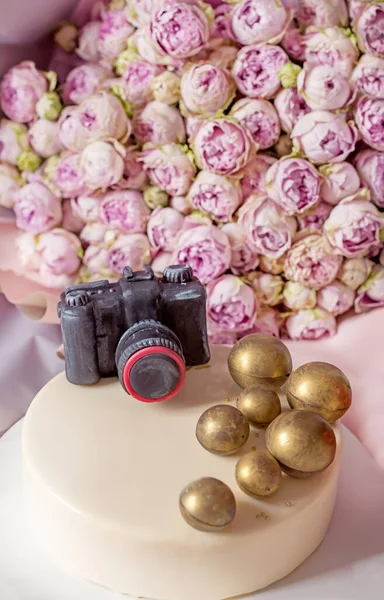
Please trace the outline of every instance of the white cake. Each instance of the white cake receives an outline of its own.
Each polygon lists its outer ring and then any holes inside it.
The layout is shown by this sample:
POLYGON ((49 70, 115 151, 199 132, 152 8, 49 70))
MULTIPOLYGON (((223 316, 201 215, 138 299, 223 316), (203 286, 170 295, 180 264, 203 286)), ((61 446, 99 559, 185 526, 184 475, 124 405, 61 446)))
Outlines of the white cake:
POLYGON ((332 516, 337 486, 341 449, 340 427, 336 427, 338 449, 334 462, 326 471, 308 479, 295 479, 284 476, 279 492, 265 499, 253 499, 242 492, 235 483, 235 466, 239 456, 255 447, 264 449, 264 431, 252 428, 248 442, 236 456, 222 457, 207 453, 195 438, 196 422, 203 411, 216 404, 230 400, 233 405, 240 390, 231 380, 226 364, 228 348, 214 346, 210 367, 189 369, 183 390, 172 400, 157 404, 146 404, 133 400, 122 389, 117 379, 105 380, 92 387, 73 386, 62 373, 45 386, 35 398, 26 416, 23 434, 25 494, 31 525, 36 529, 36 541, 46 547, 47 555, 68 572, 123 593, 162 600, 220 600, 260 589, 285 576, 303 562, 320 544, 325 535, 332 516), (224 481, 234 492, 237 503, 237 514, 232 524, 220 533, 204 533, 191 528, 181 517, 178 506, 179 494, 185 485, 205 475, 224 481))

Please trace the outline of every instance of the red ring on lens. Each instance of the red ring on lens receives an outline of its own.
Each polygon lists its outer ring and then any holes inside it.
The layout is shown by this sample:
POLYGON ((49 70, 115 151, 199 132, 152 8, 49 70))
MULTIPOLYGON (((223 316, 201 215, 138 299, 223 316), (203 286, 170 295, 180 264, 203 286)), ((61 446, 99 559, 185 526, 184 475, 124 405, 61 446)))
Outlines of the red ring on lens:
POLYGON ((128 359, 124 367, 123 374, 123 381, 127 392, 134 398, 142 402, 149 403, 153 403, 165 401, 176 395, 181 389, 184 383, 186 374, 186 370, 184 361, 180 355, 172 350, 169 349, 162 346, 150 346, 150 347, 139 350, 128 359), (179 381, 174 390, 167 395, 160 398, 154 399, 146 398, 137 394, 132 387, 130 383, 130 372, 137 361, 153 354, 162 354, 171 358, 178 366, 180 377, 179 381))

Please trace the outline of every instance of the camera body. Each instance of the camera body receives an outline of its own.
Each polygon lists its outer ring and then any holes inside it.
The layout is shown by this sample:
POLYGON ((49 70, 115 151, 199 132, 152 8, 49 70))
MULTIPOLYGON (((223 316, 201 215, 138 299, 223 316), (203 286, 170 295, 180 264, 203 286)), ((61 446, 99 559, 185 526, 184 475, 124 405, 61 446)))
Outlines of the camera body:
POLYGON ((58 308, 63 338, 66 374, 71 383, 82 385, 94 384, 102 378, 118 375, 125 390, 138 399, 146 401, 158 401, 170 397, 171 388, 181 389, 184 367, 205 364, 210 358, 206 322, 206 289, 194 275, 192 269, 185 264, 166 267, 162 278, 156 277, 151 267, 145 267, 144 271, 134 272, 127 266, 122 277, 117 283, 110 283, 106 280, 72 286, 63 293, 58 308))

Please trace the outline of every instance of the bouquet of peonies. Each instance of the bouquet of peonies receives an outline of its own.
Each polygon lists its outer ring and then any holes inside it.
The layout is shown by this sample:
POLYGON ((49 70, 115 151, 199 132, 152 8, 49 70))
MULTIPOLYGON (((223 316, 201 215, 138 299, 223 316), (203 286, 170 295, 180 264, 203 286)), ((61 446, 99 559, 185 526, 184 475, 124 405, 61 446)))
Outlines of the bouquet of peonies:
POLYGON ((360 312, 384 304, 384 2, 332 0, 225 0, 113 0, 108 6, 96 3, 90 20, 80 28, 65 22, 56 29, 55 40, 71 67, 68 73, 42 72, 28 60, 7 71, 0 85, 1 108, 5 116, 0 123, 0 205, 13 210, 18 228, 17 253, 26 274, 47 287, 61 290, 71 283, 120 278, 125 264, 136 270, 150 263, 157 274, 168 264, 188 262, 207 289, 208 324, 212 342, 229 343, 250 332, 266 332, 298 339, 316 339, 336 333, 336 318, 351 309, 360 312))

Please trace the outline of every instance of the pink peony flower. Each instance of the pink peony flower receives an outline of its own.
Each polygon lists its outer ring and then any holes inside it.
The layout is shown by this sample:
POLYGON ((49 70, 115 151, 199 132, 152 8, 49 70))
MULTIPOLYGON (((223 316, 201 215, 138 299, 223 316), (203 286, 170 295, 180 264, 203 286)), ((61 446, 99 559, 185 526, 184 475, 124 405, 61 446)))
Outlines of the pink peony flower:
POLYGON ((82 219, 86 223, 91 223, 99 221, 101 210, 101 204, 102 196, 81 196, 71 199, 71 205, 74 216, 75 215, 82 219))
POLYGON ((367 255, 372 247, 380 243, 380 235, 384 227, 384 216, 369 199, 369 192, 365 187, 354 195, 344 199, 338 205, 334 207, 329 217, 324 225, 324 233, 334 252, 347 257, 362 257, 367 255))
POLYGON ((282 301, 283 296, 282 294, 284 286, 284 282, 281 276, 260 272, 251 274, 250 281, 252 287, 255 291, 258 299, 261 305, 274 306, 278 304, 282 301))
POLYGON ((304 159, 296 158, 283 158, 273 164, 266 175, 267 183, 267 191, 269 195, 281 208, 285 214, 290 215, 300 214, 304 213, 315 206, 320 201, 320 194, 321 176, 313 165, 304 159))
POLYGON ((266 100, 243 98, 235 103, 231 110, 230 115, 237 120, 248 129, 257 145, 261 149, 266 149, 274 145, 279 139, 281 127, 278 115, 272 104, 266 100))
POLYGON ((72 233, 60 228, 56 228, 39 236, 37 247, 42 262, 53 276, 66 275, 71 275, 79 269, 81 263, 82 251, 81 243, 78 237, 72 233))
POLYGON ((234 213, 241 203, 242 197, 240 185, 237 181, 206 171, 200 171, 189 190, 188 199, 192 206, 196 209, 208 214, 213 219, 220 222, 226 222, 230 221, 234 213))
POLYGON ((0 119, 0 160, 13 165, 17 165, 20 154, 29 149, 28 130, 24 124, 15 123, 6 119, 0 119))
POLYGON ((129 137, 131 130, 130 122, 125 113, 120 100, 110 93, 105 92, 101 92, 86 99, 78 106, 64 109, 59 120, 59 135, 62 145, 69 150, 75 152, 83 150, 90 141, 115 139, 119 141, 124 141, 129 137))
POLYGON ((384 151, 384 99, 372 99, 363 95, 356 103, 354 112, 356 124, 364 142, 373 148, 380 151, 384 151))
POLYGON ((284 254, 291 246, 292 238, 296 228, 296 224, 295 220, 289 217, 285 217, 280 208, 270 199, 266 196, 250 196, 246 202, 239 210, 239 224, 247 236, 247 242, 255 252, 273 258, 278 258, 284 254))
POLYGON ((299 226, 299 230, 304 230, 308 233, 311 232, 315 233, 322 232, 324 224, 332 210, 333 206, 332 205, 322 201, 320 201, 316 206, 307 213, 299 216, 298 215, 297 219, 299 226))
POLYGON ((231 104, 236 92, 236 87, 234 82, 230 75, 226 70, 214 65, 202 62, 203 63, 193 64, 185 70, 181 79, 181 109, 184 115, 203 118, 216 116, 219 112, 224 110, 231 104))
POLYGON ((286 328, 289 338, 296 340, 316 340, 335 335, 337 330, 336 319, 329 313, 321 308, 317 308, 312 310, 301 310, 289 317, 286 322, 286 328))
POLYGON ((76 50, 76 54, 85 61, 98 61, 100 58, 98 47, 98 42, 101 25, 101 21, 90 21, 82 27, 79 34, 78 45, 76 50))
POLYGON ((340 25, 346 26, 348 22, 348 12, 345 0, 300 0, 298 10, 295 16, 299 23, 303 27, 307 27, 311 25, 321 29, 340 25))
POLYGON ((79 216, 74 214, 72 207, 71 200, 69 199, 65 199, 62 205, 63 216, 62 221, 62 228, 73 233, 78 234, 80 233, 84 226, 84 222, 79 216))
POLYGON ((341 162, 339 163, 323 165, 318 169, 324 178, 321 187, 321 196, 323 200, 329 204, 334 205, 338 204, 343 199, 356 193, 360 187, 360 180, 359 175, 354 167, 349 162, 341 162))
POLYGON ((326 64, 325 65, 306 66, 299 74, 297 80, 297 88, 300 95, 304 97, 306 102, 311 109, 316 110, 327 110, 331 111, 343 108, 347 106, 353 102, 355 96, 349 82, 349 76, 338 72, 332 67, 326 64))
POLYGON ((330 284, 319 291, 317 297, 317 305, 331 314, 335 317, 345 313, 354 306, 355 292, 339 281, 335 281, 330 284))
POLYGON ((376 57, 366 54, 361 57, 358 64, 353 71, 351 79, 357 91, 370 97, 384 99, 384 59, 376 57))
POLYGON ((140 57, 149 62, 156 65, 163 65, 175 69, 181 74, 185 61, 185 59, 172 56, 163 52, 153 39, 151 35, 151 29, 150 24, 147 26, 141 27, 135 32, 130 41, 130 43, 138 53, 140 57))
POLYGON ((193 145, 197 163, 200 168, 220 175, 233 175, 245 167, 252 157, 254 152, 257 147, 248 130, 243 126, 227 118, 206 121, 202 124, 197 133, 193 145))
POLYGON ((6 163, 0 162, 0 207, 13 208, 15 192, 19 190, 21 183, 21 179, 18 171, 15 167, 11 165, 6 163))
POLYGON ((307 38, 305 34, 303 34, 300 28, 295 25, 295 23, 291 23, 284 35, 281 44, 284 49, 287 53, 294 61, 301 62, 305 62, 305 55, 307 38))
POLYGON ((355 311, 358 313, 364 312, 371 309, 384 306, 384 269, 382 265, 374 265, 371 274, 367 280, 357 291, 357 295, 355 303, 355 311))
POLYGON ((353 122, 347 122, 344 114, 335 114, 325 111, 313 111, 299 119, 291 134, 295 146, 310 160, 315 164, 318 165, 330 162, 343 162, 355 148, 358 135, 357 130, 353 122))
POLYGON ((43 158, 48 158, 62 151, 63 147, 60 142, 58 135, 59 130, 58 123, 56 122, 43 119, 37 119, 29 129, 29 139, 31 146, 36 153, 43 158))
POLYGON ((170 266, 172 264, 173 254, 172 252, 160 251, 155 257, 152 261, 151 266, 156 276, 162 276, 164 271, 166 267, 170 266))
POLYGON ((141 156, 141 160, 148 175, 153 184, 157 185, 171 196, 178 196, 186 194, 196 173, 196 168, 190 153, 186 153, 182 147, 176 144, 167 144, 159 148, 149 148, 143 151, 141 156))
POLYGON ((160 102, 154 101, 147 104, 145 108, 137 115, 133 121, 133 133, 137 141, 141 144, 148 142, 158 146, 174 143, 184 143, 186 136, 184 122, 180 112, 176 108, 160 102))
POLYGON ((287 11, 282 2, 270 2, 267 0, 241 0, 234 8, 232 14, 232 29, 237 40, 240 44, 245 45, 255 44, 267 42, 272 43, 278 43, 282 38, 292 18, 292 13, 287 11))
POLYGON ((38 234, 49 231, 58 225, 62 219, 62 213, 61 202, 46 186, 38 182, 30 183, 17 190, 13 196, 14 206, 14 210, 16 217, 16 224, 19 229, 32 233, 38 234))
POLYGON ((222 227, 222 231, 227 235, 231 246, 231 259, 230 268, 233 274, 238 275, 243 275, 253 271, 259 266, 259 258, 257 254, 250 246, 247 241, 247 237, 239 223, 231 222, 232 223, 227 223, 222 227))
POLYGON ((373 264, 368 258, 353 258, 344 260, 338 274, 338 279, 348 287, 351 289, 356 291, 368 278, 372 270, 373 264))
POLYGON ((296 311, 306 309, 312 309, 316 307, 317 295, 316 290, 306 287, 299 282, 289 281, 285 283, 283 291, 283 298, 284 304, 288 309, 296 311))
POLYGON ((296 88, 288 88, 280 90, 274 100, 274 106, 278 115, 282 129, 288 133, 290 133, 299 119, 310 112, 312 111, 302 96, 298 92, 296 88))
POLYGON ((354 26, 359 46, 362 52, 383 58, 384 58, 384 42, 383 38, 384 28, 384 6, 382 2, 373 2, 367 5, 357 16, 354 26))
POLYGON ((267 191, 266 184, 266 174, 269 168, 275 163, 277 159, 271 156, 258 153, 248 164, 244 171, 244 175, 241 181, 241 185, 244 201, 250 196, 254 194, 259 195, 265 195, 267 191))
POLYGON ((287 253, 284 265, 284 273, 287 280, 292 280, 298 282, 307 287, 318 290, 332 282, 336 277, 342 262, 342 257, 333 254, 329 254, 326 245, 325 240, 321 235, 311 234, 295 243, 287 253))
POLYGON ((147 233, 150 244, 155 247, 164 250, 173 250, 174 246, 182 228, 184 217, 175 209, 168 207, 163 208, 159 207, 153 211, 149 219, 147 229, 147 233))
POLYGON ((244 331, 249 329, 253 326, 256 316, 257 304, 255 294, 251 287, 244 283, 240 278, 233 275, 224 275, 210 282, 207 287, 207 311, 208 321, 212 322, 213 326, 225 331, 244 331))
POLYGON ((210 25, 207 17, 199 3, 185 2, 178 0, 164 0, 157 9, 151 14, 150 29, 151 39, 158 53, 178 59, 184 59, 196 55, 205 45, 208 41, 210 34, 210 25))
POLYGON ((107 263, 112 272, 122 275, 124 268, 128 265, 135 271, 143 270, 144 266, 149 264, 151 260, 150 246, 147 236, 141 233, 135 233, 127 235, 120 235, 108 250, 107 263))
POLYGON ((187 263, 192 267, 195 275, 204 285, 223 274, 229 267, 231 260, 231 252, 229 240, 225 233, 212 225, 200 225, 186 230, 182 233, 177 242, 174 258, 174 263, 181 264, 187 263))
POLYGON ((90 190, 105 189, 118 183, 122 178, 124 171, 124 159, 125 151, 123 146, 102 141, 94 141, 84 148, 80 156, 80 167, 83 171, 85 183, 90 190))
POLYGON ((128 190, 122 191, 108 192, 104 197, 100 209, 100 221, 111 228, 114 228, 127 233, 145 233, 150 212, 143 200, 142 194, 138 191, 128 190))
POLYGON ((156 76, 162 74, 164 70, 160 65, 155 65, 143 60, 138 55, 137 58, 129 61, 126 66, 122 74, 124 94, 127 102, 136 108, 143 108, 149 102, 154 99, 153 86, 156 76))
POLYGON ((68 152, 64 152, 57 157, 52 157, 46 164, 44 174, 45 183, 54 190, 57 190, 57 194, 65 198, 73 198, 79 195, 84 194, 88 191, 84 177, 84 173, 80 163, 80 155, 68 152))
POLYGON ((186 197, 180 196, 173 196, 170 202, 170 206, 176 210, 184 215, 189 215, 192 211, 191 207, 186 197))
POLYGON ((263 307, 258 309, 256 319, 252 328, 250 330, 238 333, 238 338, 254 333, 261 333, 274 336, 279 338, 281 319, 278 311, 272 308, 268 307, 263 307))
POLYGON ((88 63, 74 68, 68 75, 63 85, 62 94, 62 98, 66 104, 79 104, 97 92, 98 92, 104 81, 111 77, 111 73, 105 68, 98 64, 88 63))
POLYGON ((20 123, 26 123, 32 121, 35 116, 36 103, 48 89, 48 81, 42 72, 38 70, 33 62, 29 61, 24 61, 9 70, 4 76, 0 85, 0 104, 3 111, 10 120, 20 123))
POLYGON ((82 243, 84 247, 88 247, 90 245, 103 245, 105 241, 105 237, 108 231, 107 227, 105 225, 95 222, 87 223, 82 229, 79 236, 82 243))
POLYGON ((359 56, 359 54, 355 39, 351 36, 349 31, 338 27, 331 27, 323 29, 318 29, 311 27, 306 30, 305 60, 307 64, 313 66, 322 65, 326 65, 330 67, 335 71, 340 72, 343 76, 348 78, 351 74, 359 56))
POLYGON ((127 147, 124 159, 124 171, 123 176, 118 183, 116 187, 122 189, 132 189, 139 190, 145 187, 148 182, 147 175, 140 160, 140 152, 134 147, 127 147))
POLYGON ((368 150, 363 150, 357 154, 354 160, 354 164, 360 177, 362 184, 370 190, 372 201, 380 208, 384 208, 384 154, 375 150, 367 149, 368 150))
POLYGON ((263 98, 268 99, 273 97, 280 88, 279 72, 288 61, 288 56, 281 47, 263 44, 243 47, 238 53, 236 60, 233 66, 232 73, 239 91, 246 96, 253 98, 263 98))
POLYGON ((126 48, 128 39, 133 34, 134 30, 131 24, 129 24, 123 11, 113 9, 104 11, 102 23, 99 30, 97 44, 98 51, 101 57, 106 58, 113 58, 117 56, 126 48))

